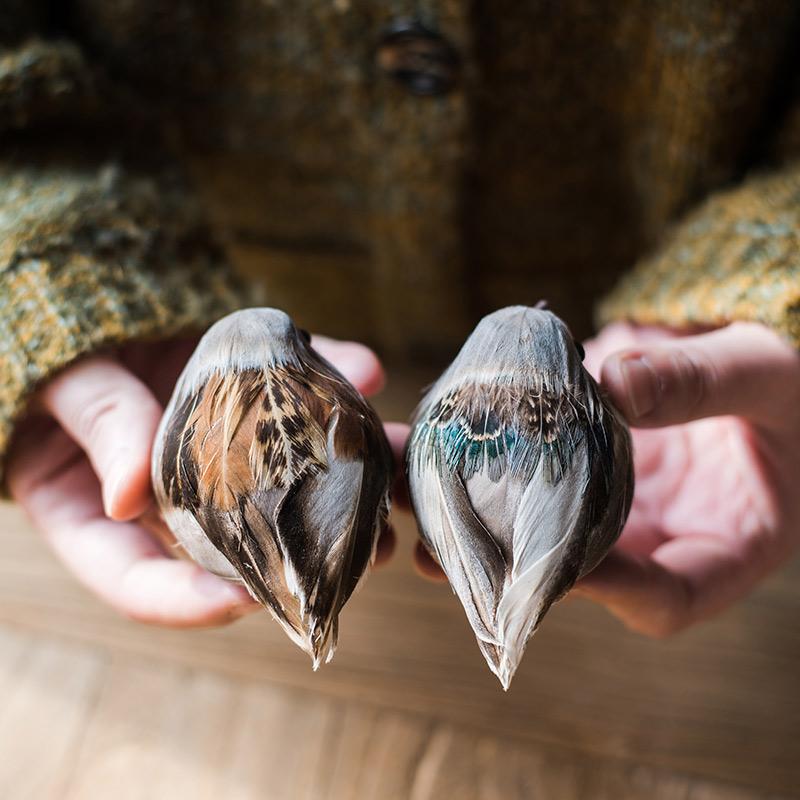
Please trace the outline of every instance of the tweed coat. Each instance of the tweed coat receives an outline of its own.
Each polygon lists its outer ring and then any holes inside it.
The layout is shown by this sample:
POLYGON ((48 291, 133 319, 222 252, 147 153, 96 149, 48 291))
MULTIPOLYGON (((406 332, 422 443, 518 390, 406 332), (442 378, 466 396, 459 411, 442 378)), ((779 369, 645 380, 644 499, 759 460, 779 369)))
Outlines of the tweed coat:
POLYGON ((761 320, 800 344, 800 164, 800 105, 797 101, 800 4, 784 0, 429 0, 121 0, 0 0, 0 455, 38 383, 82 354, 132 339, 157 339, 202 329, 227 310, 262 302, 285 308, 307 328, 366 341, 397 359, 451 356, 478 317, 492 308, 546 298, 581 336, 596 322, 622 318, 670 325, 719 324, 738 319, 761 320))

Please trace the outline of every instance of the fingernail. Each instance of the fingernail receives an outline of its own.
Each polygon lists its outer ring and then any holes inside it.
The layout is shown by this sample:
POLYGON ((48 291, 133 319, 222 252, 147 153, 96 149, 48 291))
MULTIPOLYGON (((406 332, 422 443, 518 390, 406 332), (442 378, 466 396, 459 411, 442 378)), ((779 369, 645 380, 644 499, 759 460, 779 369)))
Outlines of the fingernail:
POLYGON ((129 448, 125 448, 117 454, 108 471, 108 476, 103 482, 103 489, 102 493, 103 499, 104 509, 106 516, 111 517, 118 504, 120 494, 128 477, 128 472, 130 465, 131 454, 129 448))
POLYGON ((105 481, 102 492, 104 509, 106 516, 111 517, 115 510, 118 503, 118 499, 124 480, 124 474, 120 471, 116 471, 110 478, 105 481))
POLYGON ((657 375, 644 356, 634 356, 622 357, 620 364, 620 370, 624 383, 629 404, 636 419, 641 418, 652 412, 656 407, 660 399, 660 385, 657 375))

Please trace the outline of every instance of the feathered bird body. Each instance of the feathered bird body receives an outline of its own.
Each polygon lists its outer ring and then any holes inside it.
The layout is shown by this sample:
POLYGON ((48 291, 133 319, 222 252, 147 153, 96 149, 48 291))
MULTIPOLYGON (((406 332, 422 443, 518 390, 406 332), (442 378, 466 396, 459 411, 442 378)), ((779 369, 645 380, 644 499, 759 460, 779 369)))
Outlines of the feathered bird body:
POLYGON ((153 459, 153 484, 166 522, 192 559, 220 576, 243 582, 253 596, 266 606, 294 641, 311 655, 315 667, 332 657, 336 643, 339 612, 374 558, 377 539, 388 517, 392 458, 382 427, 373 410, 335 368, 315 352, 285 313, 272 309, 251 309, 225 317, 208 331, 185 368, 161 424, 153 459))
POLYGON ((617 538, 629 510, 632 493, 630 438, 626 427, 582 366, 580 353, 562 320, 541 308, 511 307, 485 317, 418 408, 407 452, 407 470, 412 501, 424 542, 443 568, 463 605, 489 666, 507 689, 526 643, 551 605, 599 562, 617 538))

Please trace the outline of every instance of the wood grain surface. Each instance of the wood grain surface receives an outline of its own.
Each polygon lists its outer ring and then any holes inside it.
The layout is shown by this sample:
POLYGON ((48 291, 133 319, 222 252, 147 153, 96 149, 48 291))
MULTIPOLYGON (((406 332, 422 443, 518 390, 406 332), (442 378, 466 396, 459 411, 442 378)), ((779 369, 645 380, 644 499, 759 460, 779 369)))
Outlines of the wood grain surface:
MULTIPOLYGON (((505 695, 483 662, 460 607, 448 588, 423 582, 410 569, 414 527, 406 514, 394 515, 400 539, 396 559, 371 577, 343 612, 339 648, 333 663, 313 673, 308 660, 264 613, 222 629, 185 632, 146 627, 120 618, 90 596, 57 564, 14 506, 0 507, 0 677, 4 701, 0 713, 0 798, 360 798, 713 798, 800 797, 800 563, 796 560, 731 612, 666 642, 649 641, 627 632, 602 610, 582 600, 567 600, 555 608, 533 640, 509 692, 505 695)), ((391 417, 404 410, 397 401, 388 408, 391 417)))
POLYGON ((417 715, 351 700, 339 700, 314 692, 290 690, 265 681, 228 677, 202 667, 190 668, 127 654, 107 645, 81 645, 0 629, 0 683, 5 701, 0 716, 0 797, 18 800, 156 800, 176 798, 198 800, 447 800, 571 800, 579 797, 594 800, 749 800, 776 795, 626 762, 574 755, 465 728, 434 715, 417 715))

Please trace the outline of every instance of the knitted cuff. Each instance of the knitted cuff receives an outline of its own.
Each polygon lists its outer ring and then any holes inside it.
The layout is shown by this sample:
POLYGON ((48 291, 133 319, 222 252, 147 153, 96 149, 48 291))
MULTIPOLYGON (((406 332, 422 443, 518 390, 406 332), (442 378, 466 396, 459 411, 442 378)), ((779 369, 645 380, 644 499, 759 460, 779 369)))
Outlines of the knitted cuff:
POLYGON ((26 170, 9 177, 0 167, 0 443, 0 486, 2 482, 2 462, 17 420, 25 408, 29 395, 41 381, 82 355, 110 345, 136 339, 160 339, 203 329, 222 315, 247 304, 248 291, 227 268, 221 252, 210 239, 191 200, 175 188, 144 178, 127 178, 117 167, 91 172, 26 170))
POLYGON ((734 190, 714 195, 674 229, 657 252, 639 264, 600 305, 598 315, 600 324, 623 318, 641 324, 659 324, 677 327, 704 325, 717 326, 736 321, 754 321, 767 324, 800 348, 800 165, 795 165, 780 172, 753 177, 734 190))

